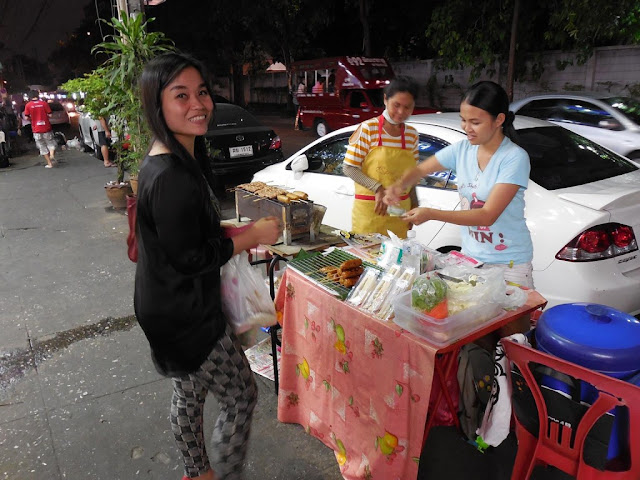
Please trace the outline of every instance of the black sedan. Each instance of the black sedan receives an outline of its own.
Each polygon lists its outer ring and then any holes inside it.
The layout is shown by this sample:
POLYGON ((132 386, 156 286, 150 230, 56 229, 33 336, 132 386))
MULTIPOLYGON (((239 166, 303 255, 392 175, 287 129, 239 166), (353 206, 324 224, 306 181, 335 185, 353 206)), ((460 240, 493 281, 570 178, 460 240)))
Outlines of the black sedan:
POLYGON ((251 113, 236 105, 217 103, 214 122, 205 137, 213 171, 216 177, 223 182, 223 178, 240 174, 249 178, 254 173, 270 165, 283 161, 283 156, 280 137, 271 129, 261 124, 251 113))

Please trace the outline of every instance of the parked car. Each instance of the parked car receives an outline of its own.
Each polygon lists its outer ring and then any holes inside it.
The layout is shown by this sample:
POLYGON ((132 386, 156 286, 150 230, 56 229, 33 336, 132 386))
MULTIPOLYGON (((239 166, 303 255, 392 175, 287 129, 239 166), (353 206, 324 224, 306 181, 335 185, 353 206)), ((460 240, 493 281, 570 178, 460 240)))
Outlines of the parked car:
POLYGON ((54 101, 49 101, 49 106, 51 109, 51 114, 49 118, 51 125, 69 125, 70 123, 69 115, 64 107, 60 102, 54 101))
MULTIPOLYGON (((581 136, 547 122, 518 116, 515 123, 521 144, 529 153, 531 160, 530 182, 525 194, 527 224, 531 232, 534 247, 533 272, 536 287, 551 305, 582 301, 606 304, 635 315, 640 314, 640 259, 637 236, 640 231, 640 169, 626 159, 581 136)), ((354 198, 354 182, 342 173, 342 164, 350 136, 356 126, 352 126, 331 133, 313 142, 282 163, 268 167, 254 175, 254 181, 262 181, 309 193, 309 198, 328 207, 323 223, 347 231, 351 230, 351 211, 354 198)), ((447 145, 465 139, 457 112, 412 116, 408 122, 418 130, 420 160, 425 159, 447 145)), ((441 171, 424 178, 417 189, 420 205, 449 210, 460 209, 460 204, 455 175, 450 171, 441 171)), ((430 221, 415 227, 418 241, 441 252, 460 248, 460 226, 440 222, 430 221)))
POLYGON ((95 154, 96 151, 97 139, 93 134, 93 127, 95 124, 95 120, 86 112, 81 112, 78 118, 78 125, 80 136, 80 142, 82 147, 85 152, 90 152, 95 154))
POLYGON ((227 175, 243 174, 249 176, 267 166, 280 162, 284 159, 282 152, 280 138, 272 129, 261 124, 257 118, 245 109, 229 103, 218 103, 216 107, 214 123, 205 136, 213 170, 216 177, 224 179, 227 175))
POLYGON ((511 110, 518 114, 550 121, 581 135, 635 161, 640 161, 640 101, 634 98, 604 94, 581 94, 552 94, 533 96, 516 101, 511 106, 511 110))

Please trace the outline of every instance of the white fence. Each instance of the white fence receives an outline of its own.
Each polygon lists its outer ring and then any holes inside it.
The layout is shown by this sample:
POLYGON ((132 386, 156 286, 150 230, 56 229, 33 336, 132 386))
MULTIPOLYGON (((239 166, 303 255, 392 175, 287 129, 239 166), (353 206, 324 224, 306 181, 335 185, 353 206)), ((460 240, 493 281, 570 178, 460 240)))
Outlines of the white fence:
MULTIPOLYGON (((640 88, 640 46, 615 46, 597 48, 593 56, 583 65, 568 65, 563 71, 557 68, 556 63, 570 59, 570 55, 561 52, 549 52, 543 56, 544 73, 538 81, 528 80, 514 83, 514 100, 538 93, 572 91, 606 91, 611 93, 629 95, 631 90, 636 91, 640 88)), ((469 80, 470 68, 462 70, 435 70, 432 60, 406 62, 392 62, 395 73, 410 76, 417 80, 421 87, 421 105, 434 104, 439 107, 457 109, 463 93, 470 84, 469 80)), ((492 79, 504 85, 507 74, 507 65, 496 67, 497 73, 491 78, 483 76, 475 80, 492 79)))
MULTIPOLYGON (((572 91, 605 91, 616 94, 630 95, 632 91, 636 93, 640 90, 640 46, 615 46, 597 48, 591 58, 583 65, 572 64, 560 71, 555 65, 571 58, 566 52, 548 52, 543 57, 544 72, 538 81, 526 80, 514 83, 514 100, 538 93, 572 91)), ((390 61, 397 75, 407 75, 417 80, 421 89, 418 106, 432 106, 444 109, 457 109, 462 95, 470 84, 469 80, 470 68, 461 70, 435 70, 433 59, 406 62, 390 61)), ((286 72, 254 74, 245 77, 245 102, 257 104, 286 104, 288 92, 286 72)), ((503 85, 506 83, 507 65, 498 65, 494 77, 483 76, 475 80, 491 79, 503 85)), ((227 82, 228 93, 221 91, 223 95, 232 97, 229 82, 227 82)))

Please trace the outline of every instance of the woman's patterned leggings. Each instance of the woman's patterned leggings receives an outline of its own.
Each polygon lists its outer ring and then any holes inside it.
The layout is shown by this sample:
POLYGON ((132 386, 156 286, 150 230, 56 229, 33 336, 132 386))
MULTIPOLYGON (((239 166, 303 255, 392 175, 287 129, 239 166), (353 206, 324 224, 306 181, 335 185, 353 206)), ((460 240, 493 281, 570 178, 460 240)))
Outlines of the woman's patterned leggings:
POLYGON ((227 330, 198 370, 189 375, 172 378, 174 388, 170 416, 171 425, 178 448, 182 452, 186 477, 195 477, 203 474, 212 468, 218 479, 233 480, 240 478, 249 435, 252 413, 257 401, 257 388, 253 374, 239 342, 229 326, 227 330), (212 457, 210 462, 206 451, 203 433, 203 408, 208 391, 212 392, 220 404, 221 412, 217 419, 212 436, 212 457))

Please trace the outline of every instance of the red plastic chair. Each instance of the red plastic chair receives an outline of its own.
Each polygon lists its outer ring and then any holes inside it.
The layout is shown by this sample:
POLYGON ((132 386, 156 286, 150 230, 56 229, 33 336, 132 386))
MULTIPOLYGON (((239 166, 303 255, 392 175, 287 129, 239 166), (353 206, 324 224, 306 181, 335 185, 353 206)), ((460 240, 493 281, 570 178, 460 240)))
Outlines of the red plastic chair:
MULTIPOLYGON (((536 464, 552 465, 579 480, 640 480, 640 387, 585 368, 504 338, 502 341, 507 358, 517 366, 534 399, 537 410, 539 429, 537 436, 528 431, 514 413, 518 449, 511 480, 528 480, 536 464), (548 410, 540 388, 534 376, 530 362, 549 367, 554 370, 591 384, 598 390, 597 400, 590 406, 577 424, 572 426, 562 425, 555 421, 548 421, 548 410), (599 470, 585 463, 583 453, 586 436, 599 419, 616 406, 627 406, 629 413, 629 452, 624 471, 599 470), (576 438, 571 443, 572 433, 576 438)), ((519 386, 512 383, 514 392, 519 386)))

